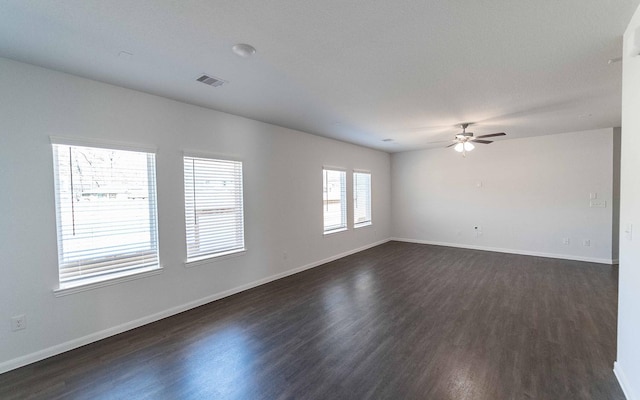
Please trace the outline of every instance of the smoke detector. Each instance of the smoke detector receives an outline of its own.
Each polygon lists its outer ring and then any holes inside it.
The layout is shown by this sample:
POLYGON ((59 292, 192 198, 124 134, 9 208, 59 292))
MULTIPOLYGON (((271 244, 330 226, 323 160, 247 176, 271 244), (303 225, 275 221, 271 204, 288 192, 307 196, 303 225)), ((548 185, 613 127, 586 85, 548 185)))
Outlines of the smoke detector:
POLYGON ((248 44, 242 43, 238 43, 240 44, 237 44, 232 47, 232 51, 237 55, 244 58, 250 57, 252 55, 256 53, 256 49, 252 46, 248 44))

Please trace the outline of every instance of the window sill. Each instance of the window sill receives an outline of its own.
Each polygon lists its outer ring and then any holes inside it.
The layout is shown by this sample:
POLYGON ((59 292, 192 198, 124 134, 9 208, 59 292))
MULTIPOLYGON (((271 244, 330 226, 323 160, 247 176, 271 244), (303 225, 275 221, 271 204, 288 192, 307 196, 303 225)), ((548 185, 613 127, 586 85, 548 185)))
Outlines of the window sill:
POLYGON ((213 262, 215 262, 237 257, 246 254, 247 250, 246 248, 241 248, 243 249, 234 250, 226 252, 213 255, 209 255, 195 258, 186 261, 184 264, 186 268, 190 268, 199 266, 213 262))
POLYGON ((369 222, 365 222, 354 225, 355 230, 356 229, 364 227, 371 226, 372 224, 372 222, 370 220, 369 222))
POLYGON ((325 236, 330 235, 336 233, 343 232, 348 230, 348 228, 338 228, 340 229, 336 229, 328 231, 323 232, 324 237, 325 236))
POLYGON ((85 281, 78 282, 62 285, 57 289, 54 289, 53 292, 56 297, 60 297, 81 292, 118 284, 124 282, 143 278, 159 274, 162 272, 163 268, 159 266, 155 266, 140 270, 132 271, 128 271, 119 275, 105 279, 104 277, 100 280, 96 278, 85 281))

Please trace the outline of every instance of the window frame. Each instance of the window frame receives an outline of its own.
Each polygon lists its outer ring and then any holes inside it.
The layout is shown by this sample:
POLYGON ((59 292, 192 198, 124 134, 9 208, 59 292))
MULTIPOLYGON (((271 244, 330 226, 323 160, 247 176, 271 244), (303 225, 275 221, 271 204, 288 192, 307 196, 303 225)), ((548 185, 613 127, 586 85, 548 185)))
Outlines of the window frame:
MULTIPOLYGON (((156 148, 151 146, 127 144, 109 141, 50 136, 52 154, 54 193, 54 210, 56 221, 57 259, 57 287, 53 291, 56 297, 115 284, 161 273, 162 269, 159 253, 157 196, 157 177, 156 148), (125 269, 114 266, 113 271, 100 275, 89 275, 88 277, 63 280, 61 276, 63 269, 65 254, 65 238, 62 231, 63 227, 62 219, 63 213, 60 196, 62 192, 58 153, 59 149, 55 146, 74 147, 82 147, 103 150, 144 153, 147 157, 147 180, 146 189, 149 195, 146 204, 149 208, 149 250, 152 255, 153 264, 125 269)), ((98 257, 79 260, 94 260, 94 264, 98 257)), ((106 248, 97 246, 90 251, 106 248)), ((114 257, 123 253, 113 252, 114 257)), ((73 196, 74 190, 71 186, 71 195, 73 196)), ((91 263, 83 263, 82 265, 91 265, 91 263)), ((71 161, 70 167, 74 164, 71 161)))
POLYGON ((322 166, 322 199, 323 221, 323 235, 329 235, 335 233, 347 231, 349 229, 348 222, 348 201, 347 178, 346 169, 338 167, 326 166, 322 166), (341 174, 341 200, 340 204, 341 216, 341 223, 338 225, 332 225, 328 228, 326 224, 326 213, 328 210, 328 206, 329 198, 328 200, 329 191, 326 186, 326 182, 328 178, 327 172, 337 172, 341 174))
POLYGON ((182 156, 183 174, 183 184, 184 188, 183 193, 185 225, 185 239, 186 251, 184 265, 187 267, 193 267, 242 255, 247 252, 246 237, 246 218, 244 192, 244 161, 240 158, 223 155, 190 151, 184 151, 182 156), (190 247, 189 242, 189 223, 187 197, 187 175, 186 162, 187 158, 208 161, 214 161, 236 163, 240 163, 240 178, 239 182, 240 190, 240 210, 242 242, 242 246, 237 248, 211 253, 190 256, 189 251, 190 247))
POLYGON ((352 174, 353 190, 353 219, 354 229, 360 228, 373 225, 372 224, 372 173, 367 170, 362 170, 354 169, 352 174), (356 175, 368 175, 368 185, 367 190, 368 200, 367 202, 368 206, 368 210, 367 220, 361 222, 357 222, 356 219, 357 216, 356 209, 358 202, 357 198, 358 194, 357 180, 356 175))

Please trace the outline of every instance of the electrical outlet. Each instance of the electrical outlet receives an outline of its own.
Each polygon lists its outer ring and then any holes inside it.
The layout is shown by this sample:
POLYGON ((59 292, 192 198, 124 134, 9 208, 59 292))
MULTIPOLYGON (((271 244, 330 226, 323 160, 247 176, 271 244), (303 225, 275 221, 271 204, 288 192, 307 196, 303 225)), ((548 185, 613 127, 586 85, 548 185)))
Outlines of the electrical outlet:
POLYGON ((569 245, 570 243, 570 239, 568 238, 563 238, 562 241, 563 245, 569 245))
POLYGON ((589 239, 585 239, 584 241, 583 239, 583 246, 588 247, 592 246, 591 245, 590 241, 589 239))
POLYGON ((16 331, 26 329, 26 317, 23 313, 22 315, 13 316, 11 319, 11 325, 12 331, 16 331))
POLYGON ((483 233, 482 232, 482 227, 478 225, 479 226, 474 226, 474 228, 476 235, 477 238, 482 237, 483 233))

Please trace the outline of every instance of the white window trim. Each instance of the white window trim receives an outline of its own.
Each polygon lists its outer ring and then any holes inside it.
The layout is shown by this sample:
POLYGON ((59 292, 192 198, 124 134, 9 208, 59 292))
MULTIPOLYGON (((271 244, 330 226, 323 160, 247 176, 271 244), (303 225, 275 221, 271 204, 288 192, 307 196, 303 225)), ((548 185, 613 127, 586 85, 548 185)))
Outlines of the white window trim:
POLYGON ((242 157, 230 154, 219 153, 202 151, 183 149, 182 151, 183 157, 205 158, 208 159, 215 159, 243 162, 243 181, 244 179, 244 167, 246 163, 242 157))
MULTIPOLYGON (((323 236, 331 235, 331 234, 348 231, 350 230, 349 213, 349 203, 348 199, 349 195, 348 184, 347 168, 328 165, 323 165, 321 170, 324 172, 326 170, 330 170, 337 171, 345 173, 345 199, 346 205, 345 216, 346 222, 344 227, 328 230, 324 230, 324 214, 323 217, 323 236)), ((323 198, 324 200, 324 193, 323 198)))
MULTIPOLYGON (((69 282, 60 284, 59 277, 59 261, 58 264, 58 287, 53 289, 52 291, 56 297, 60 297, 104 287, 159 274, 164 270, 160 263, 159 246, 159 242, 156 242, 157 250, 158 263, 144 268, 137 269, 118 272, 107 276, 103 276, 69 282)), ((147 145, 131 144, 115 141, 99 140, 56 136, 49 136, 51 145, 63 145, 98 148, 112 150, 132 151, 136 152, 151 153, 157 157, 157 147, 147 145)), ((157 170, 154 173, 156 180, 154 183, 156 190, 156 208, 155 212, 156 226, 156 240, 158 240, 159 233, 158 226, 157 193, 157 170)), ((58 218, 58 212, 56 209, 56 217, 57 241, 60 236, 58 218)), ((58 184, 58 179, 54 176, 55 196, 57 196, 58 184)), ((54 170, 58 167, 54 166, 54 170)), ((157 163, 155 165, 157 169, 157 163)))
POLYGON ((326 236, 342 232, 349 231, 349 228, 347 227, 343 227, 345 228, 340 228, 327 231, 325 231, 323 232, 323 236, 326 236))
POLYGON ((98 140, 77 138, 53 136, 50 136, 50 140, 51 144, 87 147, 99 148, 111 150, 116 150, 131 151, 153 153, 157 155, 157 147, 139 144, 130 144, 121 142, 104 140, 98 140))
MULTIPOLYGON (((182 158, 184 167, 184 157, 211 159, 212 160, 222 160, 238 162, 242 163, 242 178, 241 182, 242 188, 242 208, 243 230, 243 247, 223 252, 199 256, 189 259, 185 256, 184 266, 187 268, 195 267, 243 255, 247 252, 246 239, 246 205, 244 197, 245 179, 245 162, 242 158, 223 154, 198 151, 184 150, 182 158)), ((186 210, 186 203, 183 192, 183 211, 186 210)), ((185 172, 183 168, 183 185, 186 184, 185 178, 185 172)), ((185 221, 185 232, 186 234, 186 219, 185 221)), ((187 242, 185 234, 185 244, 187 242)))
MULTIPOLYGON (((370 202, 369 207, 370 205, 371 220, 359 223, 354 223, 354 229, 362 228, 373 225, 373 220, 372 197, 372 187, 371 183, 372 177, 372 173, 370 170, 362 169, 352 169, 352 180, 355 173, 370 174, 370 182, 369 188, 370 202)), ((355 193, 356 189, 355 185, 355 181, 353 181, 352 184, 353 189, 353 193, 355 193)), ((354 206, 355 208, 355 203, 354 206)))
POLYGON ((346 173, 348 170, 348 169, 344 167, 340 167, 329 165, 323 165, 322 168, 322 170, 328 170, 341 171, 346 173))
POLYGON ((138 270, 130 271, 125 271, 119 276, 114 276, 107 279, 96 280, 92 282, 88 281, 77 282, 63 285, 58 288, 53 290, 55 297, 60 297, 73 294, 118 284, 151 276, 157 275, 163 272, 163 268, 160 265, 138 270))
POLYGON ((226 260, 242 256, 246 254, 247 250, 246 246, 241 249, 237 249, 215 255, 209 255, 205 256, 197 257, 191 260, 185 260, 183 265, 187 268, 191 268, 200 266, 215 262, 226 260))

